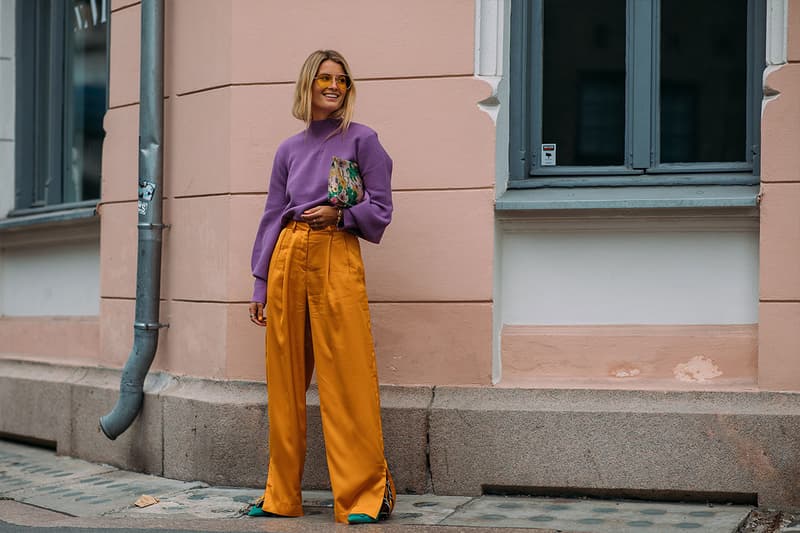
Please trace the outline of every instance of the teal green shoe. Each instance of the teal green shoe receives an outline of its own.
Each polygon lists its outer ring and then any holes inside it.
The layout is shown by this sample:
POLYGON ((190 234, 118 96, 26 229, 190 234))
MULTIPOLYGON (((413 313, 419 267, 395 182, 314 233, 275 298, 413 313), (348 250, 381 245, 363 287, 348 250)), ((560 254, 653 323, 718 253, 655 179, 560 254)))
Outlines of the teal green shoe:
POLYGON ((265 511, 260 507, 263 505, 263 499, 258 499, 251 507, 247 515, 251 517, 284 517, 280 515, 269 512, 265 511))
POLYGON ((373 518, 366 514, 362 514, 352 514, 348 515, 348 523, 351 524, 377 523, 379 521, 375 518, 373 518))
POLYGON ((273 516, 272 514, 265 511, 260 507, 254 504, 250 509, 247 516, 254 517, 266 517, 273 516))

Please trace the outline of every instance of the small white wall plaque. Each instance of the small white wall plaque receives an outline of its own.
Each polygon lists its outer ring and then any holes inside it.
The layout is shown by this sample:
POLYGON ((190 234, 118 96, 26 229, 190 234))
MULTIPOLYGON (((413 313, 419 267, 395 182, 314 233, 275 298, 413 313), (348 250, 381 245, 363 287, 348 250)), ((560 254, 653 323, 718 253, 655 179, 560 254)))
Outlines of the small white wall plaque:
POLYGON ((556 143, 549 143, 547 144, 541 144, 541 166, 556 166, 556 143))

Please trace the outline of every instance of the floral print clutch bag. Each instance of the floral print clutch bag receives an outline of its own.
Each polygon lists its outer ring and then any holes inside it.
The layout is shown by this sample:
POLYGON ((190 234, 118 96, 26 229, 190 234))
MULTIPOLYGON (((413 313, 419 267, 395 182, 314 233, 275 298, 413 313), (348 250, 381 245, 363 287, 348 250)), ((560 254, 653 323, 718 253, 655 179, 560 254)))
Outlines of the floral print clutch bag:
POLYGON ((356 162, 333 156, 329 174, 328 189, 328 198, 330 205, 337 207, 350 207, 360 202, 363 198, 364 193, 363 188, 363 182, 356 162))

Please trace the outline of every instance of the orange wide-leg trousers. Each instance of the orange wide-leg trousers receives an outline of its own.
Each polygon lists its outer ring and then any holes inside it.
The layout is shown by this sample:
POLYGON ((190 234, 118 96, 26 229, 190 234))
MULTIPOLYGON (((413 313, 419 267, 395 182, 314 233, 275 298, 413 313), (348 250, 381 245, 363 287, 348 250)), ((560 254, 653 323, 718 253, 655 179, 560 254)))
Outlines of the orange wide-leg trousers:
POLYGON ((328 467, 334 499, 334 517, 337 522, 346 522, 349 514, 365 514, 375 518, 380 510, 386 487, 392 485, 391 502, 394 491, 384 454, 377 372, 360 246, 356 235, 330 227, 323 230, 312 230, 303 222, 291 222, 282 230, 272 256, 268 276, 266 346, 270 460, 262 510, 291 517, 302 515, 301 483, 306 451, 306 394, 315 364, 328 467))

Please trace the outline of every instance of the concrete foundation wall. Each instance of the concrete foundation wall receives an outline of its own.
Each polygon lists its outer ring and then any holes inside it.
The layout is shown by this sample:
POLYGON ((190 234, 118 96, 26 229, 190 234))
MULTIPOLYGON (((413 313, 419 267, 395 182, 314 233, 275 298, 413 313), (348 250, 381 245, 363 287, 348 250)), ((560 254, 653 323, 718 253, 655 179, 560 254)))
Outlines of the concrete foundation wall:
MULTIPOLYGON (((476 387, 445 388, 384 386, 381 390, 386 455, 400 492, 475 495, 487 490, 507 490, 519 492, 635 495, 639 497, 757 501, 760 505, 800 508, 800 493, 795 489, 800 470, 800 396, 782 393, 672 392, 496 389, 476 387)), ((0 434, 57 442, 58 453, 184 480, 200 480, 219 485, 261 487, 265 481, 268 451, 265 389, 262 383, 201 380, 158 373, 147 378, 144 409, 129 430, 114 442, 101 435, 97 422, 114 404, 119 373, 114 370, 58 366, 8 360, 0 361, 0 434)), ((308 488, 328 488, 317 396, 313 389, 308 394, 308 450, 304 485, 308 488)))
POLYGON ((769 393, 607 391, 437 388, 430 419, 430 461, 434 490, 440 494, 477 494, 486 488, 547 494, 610 494, 657 498, 752 500, 755 495, 759 505, 800 507, 800 495, 796 485, 800 467, 800 429, 796 426, 800 412, 800 395, 769 393))

